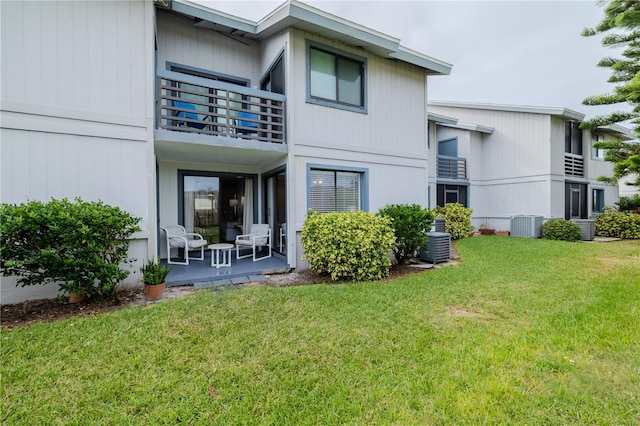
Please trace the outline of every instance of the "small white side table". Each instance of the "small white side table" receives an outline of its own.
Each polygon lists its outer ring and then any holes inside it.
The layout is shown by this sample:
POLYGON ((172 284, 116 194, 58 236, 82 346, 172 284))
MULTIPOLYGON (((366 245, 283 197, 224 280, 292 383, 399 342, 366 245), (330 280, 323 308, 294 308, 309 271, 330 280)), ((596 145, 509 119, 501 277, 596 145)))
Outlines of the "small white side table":
POLYGON ((231 251, 234 247, 234 244, 222 243, 208 245, 208 249, 212 249, 211 262, 211 266, 214 267, 214 265, 217 269, 221 267, 231 267, 231 251), (222 261, 220 258, 220 254, 222 251, 222 261))

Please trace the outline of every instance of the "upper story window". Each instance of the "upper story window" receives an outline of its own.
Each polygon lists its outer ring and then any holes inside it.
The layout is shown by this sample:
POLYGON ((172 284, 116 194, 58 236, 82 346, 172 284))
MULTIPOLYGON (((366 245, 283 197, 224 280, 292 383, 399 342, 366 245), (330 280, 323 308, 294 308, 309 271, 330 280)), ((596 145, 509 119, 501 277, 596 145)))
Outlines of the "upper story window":
POLYGON ((582 136, 582 131, 579 127, 580 123, 572 121, 565 121, 565 152, 577 155, 583 155, 583 151, 582 144, 583 141, 582 136))
POLYGON ((593 145, 599 142, 604 142, 604 136, 602 135, 593 135, 592 138, 592 159, 603 160, 604 160, 605 156, 605 150, 602 148, 597 148, 593 147, 593 145))
POLYGON ((307 98, 308 102, 366 113, 365 74, 365 59, 312 44, 308 44, 308 77, 307 98))
POLYGON ((449 139, 438 141, 438 156, 458 157, 458 138, 449 139))
POLYGON ((274 93, 285 94, 285 84, 284 61, 284 55, 280 54, 274 63, 269 69, 261 81, 261 89, 274 93))
POLYGON ((331 167, 308 165, 308 207, 320 213, 333 212, 350 212, 368 209, 367 196, 367 170, 350 168, 331 167))

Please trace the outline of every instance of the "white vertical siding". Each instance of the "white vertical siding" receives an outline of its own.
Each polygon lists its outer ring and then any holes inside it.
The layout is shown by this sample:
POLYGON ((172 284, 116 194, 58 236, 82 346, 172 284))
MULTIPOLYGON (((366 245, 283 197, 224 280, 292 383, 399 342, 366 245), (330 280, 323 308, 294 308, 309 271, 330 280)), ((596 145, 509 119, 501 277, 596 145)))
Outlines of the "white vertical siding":
POLYGON ((1 184, 2 202, 13 203, 21 203, 31 200, 47 200, 51 198, 70 198, 81 197, 86 200, 101 200, 107 204, 119 206, 133 215, 144 218, 141 227, 146 229, 147 208, 146 185, 147 180, 145 167, 146 147, 144 143, 133 143, 129 141, 81 136, 7 129, 2 129, 0 134, 2 138, 1 151, 2 179, 1 184))
POLYGON ((483 150, 483 158, 484 174, 487 179, 503 179, 542 175, 549 174, 552 141, 550 131, 549 116, 541 114, 496 111, 434 106, 430 106, 430 111, 448 116, 458 118, 459 122, 476 124, 491 127, 495 129, 483 150))
POLYGON ((494 133, 480 138, 477 143, 470 144, 468 162, 470 186, 469 201, 478 226, 483 219, 489 221, 498 229, 508 229, 509 218, 514 215, 540 215, 547 217, 554 214, 555 210, 564 209, 564 194, 552 189, 556 179, 554 169, 560 167, 562 175, 559 179, 564 180, 564 129, 548 115, 505 111, 479 110, 468 108, 430 106, 430 111, 452 117, 458 118, 459 122, 482 125, 494 128, 494 133))
POLYGON ((26 103, 125 116, 145 117, 145 96, 131 96, 141 94, 149 77, 147 66, 149 34, 145 32, 146 9, 153 6, 145 2, 43 1, 17 2, 0 2, 2 35, 2 99, 26 103))
POLYGON ((424 70, 405 63, 391 61, 368 53, 360 49, 352 48, 312 34, 292 29, 293 54, 291 58, 290 73, 296 77, 289 80, 293 87, 294 97, 289 96, 288 100, 294 125, 290 127, 289 134, 295 143, 313 146, 349 146, 361 151, 390 150, 398 154, 426 157, 427 138, 425 121, 426 117, 425 99, 426 81, 424 70), (367 113, 363 114, 334 108, 306 103, 307 72, 306 43, 308 39, 345 52, 367 58, 367 113))
MULTIPOLYGON (((17 2, 0 2, 1 14, 2 61, 0 119, 0 202, 12 203, 59 198, 98 200, 117 206, 142 219, 140 232, 130 251, 141 262, 147 258, 149 247, 155 247, 155 238, 149 226, 155 226, 153 181, 155 172, 151 159, 153 140, 153 3, 140 1, 43 1, 17 2)), ((2 303, 50 296, 55 286, 37 291, 33 289, 13 289, 12 279, 2 279, 2 303)), ((137 284, 136 275, 129 277, 127 284, 137 284)))
POLYGON ((252 86, 259 85, 259 78, 264 70, 260 70, 260 51, 258 43, 248 39, 235 40, 232 36, 225 36, 210 29, 200 28, 194 25, 193 21, 184 17, 176 16, 162 10, 157 10, 157 23, 158 65, 159 69, 166 69, 166 63, 171 62, 243 78, 250 79, 252 86))
POLYGON ((636 175, 631 175, 624 179, 619 182, 619 196, 627 196, 640 195, 640 191, 637 187, 628 185, 625 183, 631 182, 636 180, 636 175))
MULTIPOLYGON (((329 167, 353 167, 368 170, 368 202, 370 211, 375 212, 386 204, 401 203, 414 203, 427 206, 427 135, 425 99, 426 81, 424 70, 404 63, 387 60, 359 49, 349 47, 316 35, 293 29, 289 41, 290 46, 287 66, 288 138, 291 158, 289 167, 290 181, 295 183, 291 196, 294 217, 289 219, 297 231, 301 229, 307 210, 307 164, 320 164, 329 167), (307 103, 307 40, 311 40, 367 59, 366 72, 367 114, 360 113, 307 103)), ((303 268, 300 249, 297 254, 296 265, 303 268)))

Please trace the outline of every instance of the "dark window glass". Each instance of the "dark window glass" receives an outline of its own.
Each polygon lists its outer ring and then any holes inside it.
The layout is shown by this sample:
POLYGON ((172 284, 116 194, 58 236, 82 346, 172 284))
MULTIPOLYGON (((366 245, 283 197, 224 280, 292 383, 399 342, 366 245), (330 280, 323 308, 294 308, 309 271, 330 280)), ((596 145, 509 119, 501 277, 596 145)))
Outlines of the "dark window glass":
POLYGON ((580 122, 566 121, 565 124, 565 152, 574 154, 579 155, 583 155, 582 142, 583 142, 582 135, 582 130, 579 128, 580 122))
POLYGON ((443 206, 447 203, 457 203, 461 204, 466 207, 468 207, 467 195, 468 187, 463 185, 455 185, 437 184, 437 206, 443 206))

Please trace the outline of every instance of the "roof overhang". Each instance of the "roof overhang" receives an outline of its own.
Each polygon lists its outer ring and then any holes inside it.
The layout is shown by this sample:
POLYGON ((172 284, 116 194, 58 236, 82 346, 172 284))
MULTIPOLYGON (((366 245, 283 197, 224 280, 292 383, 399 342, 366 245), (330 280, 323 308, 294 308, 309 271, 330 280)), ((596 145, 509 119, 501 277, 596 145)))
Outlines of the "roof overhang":
POLYGON ((627 141, 636 139, 636 136, 632 129, 616 124, 609 124, 611 125, 601 126, 596 128, 595 131, 599 133, 609 134, 612 135, 618 139, 627 141))
POLYGON ((457 122, 459 123, 451 125, 447 124, 441 124, 445 127, 448 127, 458 129, 465 130, 482 133, 487 134, 492 134, 495 129, 491 127, 468 123, 463 123, 457 122))
POLYGON ((453 125, 457 124, 458 120, 458 119, 442 115, 429 112, 428 114, 427 112, 427 120, 430 121, 434 122, 437 124, 443 125, 447 124, 449 125, 453 125))
POLYGON ((445 127, 458 129, 471 131, 488 134, 493 134, 494 128, 489 127, 475 124, 467 123, 460 123, 458 119, 442 115, 429 112, 427 115, 427 120, 434 122, 438 125, 445 127))
POLYGON ((474 109, 499 111, 516 112, 536 114, 542 114, 560 117, 566 119, 580 121, 584 120, 585 115, 576 111, 565 108, 557 107, 546 107, 528 106, 510 105, 496 104, 474 103, 452 102, 446 101, 430 101, 429 104, 435 106, 474 109))
POLYGON ((157 6, 200 20, 194 25, 203 28, 212 29, 233 36, 245 37, 257 41, 265 39, 287 28, 293 27, 339 41, 345 44, 366 50, 379 56, 412 64, 424 69, 428 75, 449 75, 453 65, 401 46, 399 39, 382 33, 333 15, 295 0, 288 0, 258 22, 253 22, 185 0, 173 0, 167 4, 163 1, 161 5, 156 1, 157 6))

